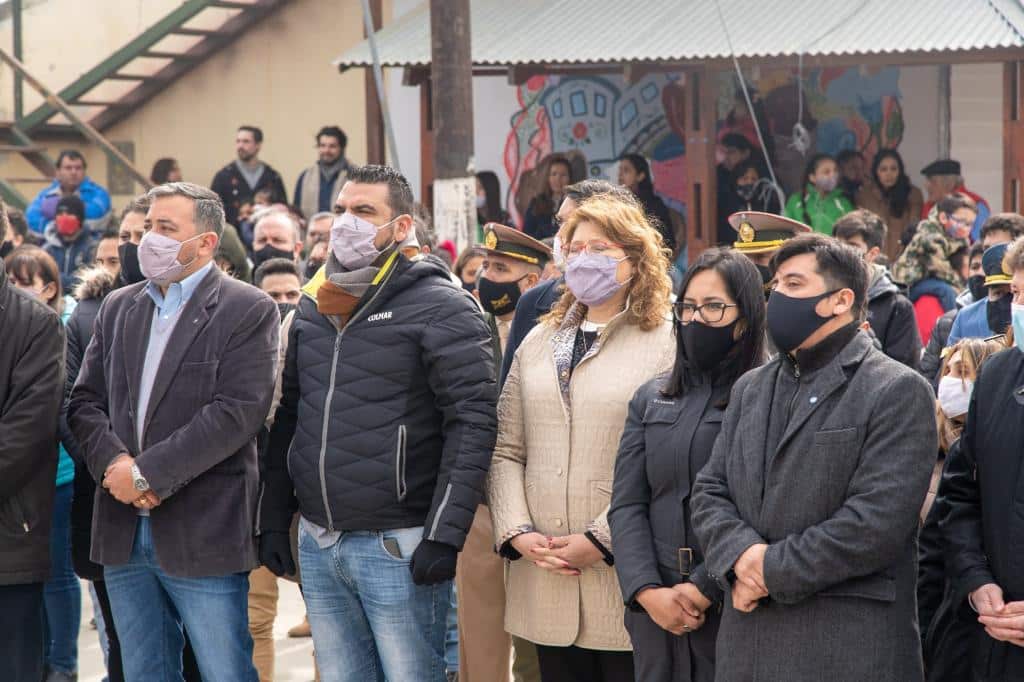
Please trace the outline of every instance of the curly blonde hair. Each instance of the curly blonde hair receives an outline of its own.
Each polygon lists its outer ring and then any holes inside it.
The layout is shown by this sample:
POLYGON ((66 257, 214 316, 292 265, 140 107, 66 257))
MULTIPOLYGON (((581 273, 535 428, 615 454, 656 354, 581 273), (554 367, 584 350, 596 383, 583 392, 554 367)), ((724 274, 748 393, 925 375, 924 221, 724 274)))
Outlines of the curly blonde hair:
MULTIPOLYGON (((663 323, 670 311, 671 281, 668 272, 670 261, 660 233, 652 227, 640 208, 604 195, 598 195, 583 202, 559 230, 558 236, 562 244, 569 245, 578 226, 586 221, 600 228, 609 240, 621 245, 635 272, 627 284, 628 318, 630 323, 639 325, 645 331, 653 330, 663 323)), ((576 301, 575 295, 566 287, 564 294, 540 321, 556 327, 562 324, 566 315, 576 301)))

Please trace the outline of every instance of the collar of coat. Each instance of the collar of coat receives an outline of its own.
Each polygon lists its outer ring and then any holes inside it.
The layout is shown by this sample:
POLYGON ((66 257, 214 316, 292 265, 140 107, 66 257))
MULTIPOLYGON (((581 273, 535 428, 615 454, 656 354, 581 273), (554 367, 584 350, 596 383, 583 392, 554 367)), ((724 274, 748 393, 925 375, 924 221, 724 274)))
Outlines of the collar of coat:
POLYGON ((866 334, 860 334, 860 324, 855 321, 835 331, 812 348, 796 352, 793 356, 785 354, 786 362, 782 364, 791 372, 798 366, 802 374, 814 372, 837 363, 839 368, 860 362, 866 352, 872 345, 866 334))
MULTIPOLYGON (((326 268, 324 264, 302 288, 302 293, 316 302, 318 289, 327 280, 326 268)), ((375 278, 374 278, 370 286, 376 286, 381 282, 394 267, 397 260, 398 250, 392 251, 392 253, 381 267, 375 278)))

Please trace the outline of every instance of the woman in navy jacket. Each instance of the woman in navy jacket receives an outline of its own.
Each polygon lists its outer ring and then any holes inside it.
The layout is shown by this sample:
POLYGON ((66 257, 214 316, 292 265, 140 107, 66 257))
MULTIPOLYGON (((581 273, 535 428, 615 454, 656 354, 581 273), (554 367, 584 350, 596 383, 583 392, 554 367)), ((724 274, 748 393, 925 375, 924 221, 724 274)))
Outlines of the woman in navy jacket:
POLYGON ((712 453, 733 382, 762 359, 765 324, 765 308, 761 276, 747 257, 730 250, 709 249, 687 271, 675 309, 677 354, 672 374, 656 378, 640 388, 632 400, 616 464, 609 519, 616 553, 616 568, 627 609, 626 626, 633 644, 636 678, 647 682, 710 681, 714 680, 715 646, 722 592, 703 565, 703 555, 691 527, 689 501, 691 483, 712 453))

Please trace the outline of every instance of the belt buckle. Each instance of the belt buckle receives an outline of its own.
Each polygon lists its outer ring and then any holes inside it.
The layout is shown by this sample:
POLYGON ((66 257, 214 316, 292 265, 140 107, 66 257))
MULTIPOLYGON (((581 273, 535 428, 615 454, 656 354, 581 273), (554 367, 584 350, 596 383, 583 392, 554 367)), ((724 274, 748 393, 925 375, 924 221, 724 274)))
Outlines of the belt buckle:
POLYGON ((678 560, 678 569, 681 576, 688 577, 693 563, 693 550, 687 546, 682 548, 678 548, 678 552, 677 556, 678 560))

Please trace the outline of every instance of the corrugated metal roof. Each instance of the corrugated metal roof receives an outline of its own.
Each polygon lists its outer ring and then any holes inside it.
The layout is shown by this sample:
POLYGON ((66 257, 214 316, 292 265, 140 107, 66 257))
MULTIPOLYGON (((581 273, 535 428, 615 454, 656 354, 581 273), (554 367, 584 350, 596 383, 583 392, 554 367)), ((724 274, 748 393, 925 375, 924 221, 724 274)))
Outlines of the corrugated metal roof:
MULTIPOLYGON (((731 57, 731 49, 716 8, 720 6, 737 57, 760 58, 793 55, 826 56, 948 52, 1024 48, 1024 0, 717 0, 645 0, 624 3, 620 0, 471 0, 472 54, 476 65, 567 64, 666 61, 691 61, 731 57)), ((430 61, 430 26, 428 2, 376 33, 381 63, 386 66, 428 65, 430 61)), ((363 41, 333 62, 342 67, 372 65, 368 43, 363 41)))

